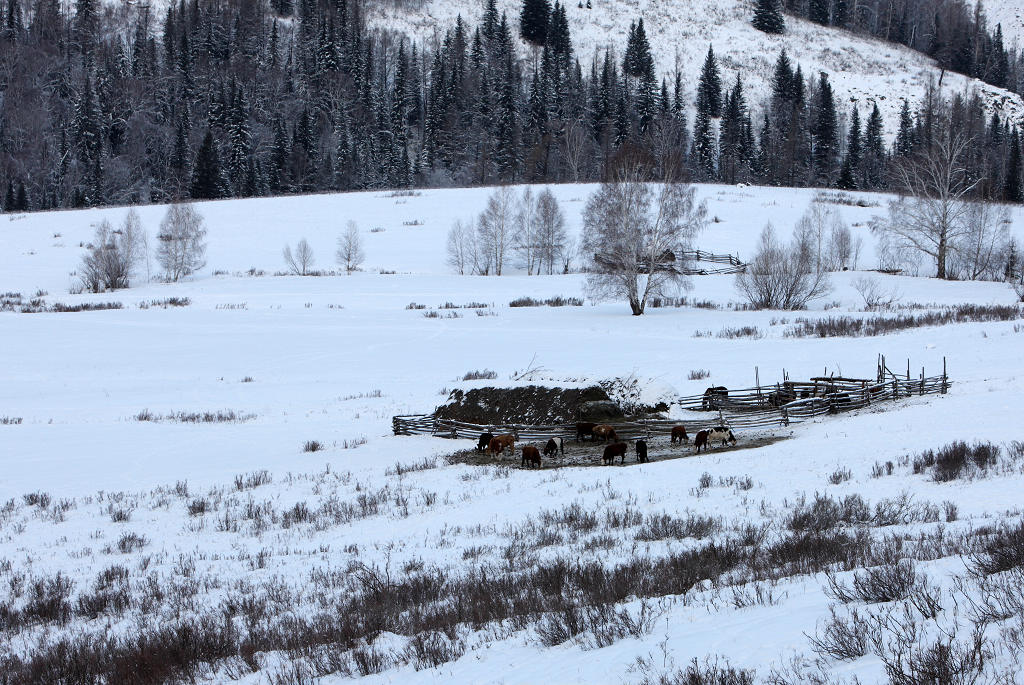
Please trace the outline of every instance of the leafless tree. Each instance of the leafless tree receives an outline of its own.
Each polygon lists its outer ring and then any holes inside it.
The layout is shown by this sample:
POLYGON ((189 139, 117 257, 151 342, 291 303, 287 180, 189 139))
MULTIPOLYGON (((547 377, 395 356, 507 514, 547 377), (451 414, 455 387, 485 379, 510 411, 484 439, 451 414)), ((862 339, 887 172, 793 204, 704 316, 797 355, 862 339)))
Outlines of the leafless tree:
POLYGON ((454 270, 460 274, 479 274, 486 275, 489 267, 482 259, 477 242, 477 230, 472 220, 468 221, 456 220, 448 234, 447 241, 447 263, 454 270))
POLYGON ((298 242, 294 255, 289 245, 286 245, 283 250, 283 256, 286 264, 291 272, 296 275, 305 276, 309 274, 311 269, 315 262, 314 255, 312 249, 304 237, 298 242))
POLYGON ((513 240, 513 248, 519 257, 521 265, 526 268, 528 276, 540 271, 539 259, 540 251, 538 232, 539 234, 539 222, 538 207, 531 188, 526 185, 521 195, 516 213, 513 240))
POLYGON ((158 236, 157 259, 163 269, 168 280, 176 281, 195 272, 205 266, 206 232, 203 218, 191 203, 177 203, 171 205, 161 222, 158 236))
POLYGON ((951 133, 947 131, 938 135, 931 146, 902 161, 895 162, 893 171, 903 196, 889 204, 889 220, 875 223, 875 227, 890 235, 897 241, 935 259, 937 278, 947 279, 947 261, 951 251, 970 231, 967 215, 970 207, 968 196, 981 180, 969 177, 966 166, 972 139, 959 132, 951 133))
POLYGON ((565 218, 557 200, 549 188, 545 188, 537 197, 538 234, 539 256, 541 266, 545 266, 549 275, 554 273, 555 264, 566 245, 567 236, 565 226, 565 218))
POLYGON ((1006 206, 985 202, 970 202, 965 217, 966 231, 960 242, 956 246, 955 252, 951 260, 953 276, 969 280, 1000 280, 1004 275, 1005 265, 1002 261, 1009 239, 1010 214, 1006 206))
POLYGON ((827 257, 826 266, 828 270, 835 271, 847 269, 856 270, 862 247, 862 240, 859 236, 854 238, 849 227, 845 222, 840 221, 833 224, 830 233, 826 253, 827 257))
POLYGON ((769 223, 762 232, 758 250, 745 271, 736 276, 736 287, 754 307, 761 308, 795 310, 804 308, 809 301, 824 296, 832 289, 827 273, 823 270, 815 268, 813 257, 802 250, 799 241, 788 247, 778 242, 773 229, 769 223))
POLYGON ((669 263, 668 256, 679 259, 705 224, 706 205, 697 202, 695 189, 687 184, 671 181, 657 185, 648 183, 639 165, 621 165, 588 200, 583 216, 582 250, 588 263, 587 292, 592 299, 626 298, 634 315, 642 315, 650 297, 668 294, 690 284, 679 268, 679 262, 669 263))
POLYGON ((129 269, 129 276, 134 278, 136 270, 144 263, 146 267, 146 281, 151 279, 149 263, 149 245, 148 236, 141 222, 141 218, 136 209, 133 207, 128 210, 120 230, 121 234, 121 242, 126 252, 129 269))
POLYGON ((487 255, 487 261, 493 269, 493 275, 500 276, 512 245, 515 220, 515 195, 513 189, 507 185, 496 189, 488 199, 487 204, 477 223, 477 243, 481 253, 487 255))
POLYGON ((365 255, 358 227, 355 221, 349 220, 345 232, 338 239, 336 258, 337 263, 345 268, 347 275, 360 268, 365 259, 365 255))

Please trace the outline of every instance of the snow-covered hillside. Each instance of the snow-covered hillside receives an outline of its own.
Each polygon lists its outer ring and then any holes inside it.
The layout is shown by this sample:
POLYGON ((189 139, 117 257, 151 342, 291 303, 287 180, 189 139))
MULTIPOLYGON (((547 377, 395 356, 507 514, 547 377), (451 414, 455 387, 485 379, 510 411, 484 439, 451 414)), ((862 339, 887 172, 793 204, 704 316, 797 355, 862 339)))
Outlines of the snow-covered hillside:
POLYGON ((1015 46, 1019 48, 1024 44, 1024 5, 1018 0, 983 0, 981 3, 984 10, 989 28, 993 31, 996 24, 1001 24, 1004 38, 1004 42, 1007 47, 1015 46))
MULTIPOLYGON (((829 73, 842 114, 848 115, 851 105, 857 104, 863 116, 875 102, 883 115, 887 137, 895 136, 902 99, 907 98, 913 105, 922 95, 930 78, 939 83, 940 71, 931 59, 907 48, 787 16, 787 34, 780 36, 767 35, 750 26, 753 3, 746 0, 596 0, 591 10, 568 1, 565 5, 576 52, 586 69, 595 51, 610 47, 621 54, 625 47, 629 24, 642 16, 658 69, 668 75, 678 64, 691 95, 695 95, 697 78, 710 44, 714 49, 723 71, 723 83, 732 84, 738 71, 745 80, 748 89, 748 104, 759 105, 770 92, 770 77, 779 52, 784 48, 808 77, 823 71, 829 73)), ((402 31, 432 45, 440 30, 453 25, 458 14, 473 25, 480 21, 485 3, 475 0, 425 0, 421 3, 381 3, 367 13, 371 26, 402 31)), ((941 82, 945 95, 977 88, 993 110, 1024 123, 1024 105, 1020 97, 957 74, 946 73, 941 82)), ((517 27, 521 0, 497 0, 497 5, 517 27)), ((1008 0, 1005 12, 1020 14, 1019 3, 1008 0)))

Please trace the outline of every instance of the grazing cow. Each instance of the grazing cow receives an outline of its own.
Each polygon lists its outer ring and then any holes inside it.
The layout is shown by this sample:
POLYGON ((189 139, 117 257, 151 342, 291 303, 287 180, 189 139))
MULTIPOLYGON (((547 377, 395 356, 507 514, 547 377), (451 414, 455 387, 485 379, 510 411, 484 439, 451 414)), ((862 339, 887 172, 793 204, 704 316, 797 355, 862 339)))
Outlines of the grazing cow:
POLYGON ((682 425, 672 426, 671 433, 671 444, 675 444, 677 440, 682 444, 686 444, 690 441, 685 427, 682 425))
POLYGON ((576 441, 579 442, 585 437, 589 436, 592 441, 594 438, 594 429, 596 424, 592 422, 581 422, 576 424, 576 441))
POLYGON ((736 439, 729 427, 720 426, 714 427, 709 430, 703 430, 697 433, 694 443, 698 453, 703 446, 707 452, 715 441, 721 440, 723 446, 730 441, 734 446, 736 443, 736 439))
POLYGON ((488 451, 491 456, 500 455, 506 447, 511 451, 513 451, 515 439, 513 435, 509 434, 504 434, 492 438, 489 442, 488 451))
POLYGON ((594 440, 600 438, 604 442, 610 441, 615 442, 618 440, 616 432, 612 426, 605 424, 595 425, 593 429, 594 440))
POLYGON ((642 440, 637 440, 635 445, 637 456, 637 463, 648 463, 648 446, 646 441, 641 439, 642 440))
POLYGON ((555 437, 549 439, 546 444, 543 451, 544 456, 556 455, 560 452, 564 456, 564 441, 562 437, 555 437))
POLYGON ((728 396, 728 389, 723 386, 713 386, 707 388, 703 394, 702 405, 702 410, 715 410, 721 408, 726 403, 728 396))
POLYGON ((627 442, 615 442, 606 446, 603 455, 602 460, 605 465, 610 465, 614 463, 614 458, 617 456, 621 456, 624 463, 624 457, 628 448, 627 442))
POLYGON ((488 447, 491 439, 495 437, 492 433, 488 432, 484 432, 479 436, 478 443, 476 449, 477 452, 480 453, 484 452, 488 447))
POLYGON ((521 466, 525 468, 528 464, 541 469, 541 456, 539 450, 534 445, 524 445, 522 448, 522 461, 521 466))

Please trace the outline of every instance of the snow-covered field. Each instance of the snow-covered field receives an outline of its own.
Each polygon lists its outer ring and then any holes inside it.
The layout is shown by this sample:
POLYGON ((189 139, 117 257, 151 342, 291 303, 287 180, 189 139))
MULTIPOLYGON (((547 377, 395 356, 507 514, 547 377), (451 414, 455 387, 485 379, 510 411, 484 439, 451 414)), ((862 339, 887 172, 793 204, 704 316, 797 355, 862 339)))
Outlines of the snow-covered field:
MULTIPOLYGON (((729 276, 696 277, 689 297, 720 306, 651 309, 641 318, 617 302, 568 307, 509 308, 514 297, 582 296, 583 276, 456 276, 445 265, 444 237, 452 221, 479 213, 491 189, 310 196, 198 204, 210 230, 206 269, 177 284, 153 283, 102 295, 69 295, 82 250, 101 217, 119 223, 125 209, 0 216, 0 290, 65 303, 118 301, 124 310, 0 315, 0 462, 0 654, 27 656, 67 635, 80 648, 87 635, 148 635, 155 645, 172 641, 158 630, 204 615, 234 631, 220 637, 231 646, 247 635, 248 648, 202 651, 215 666, 153 677, 308 683, 310 674, 332 673, 324 682, 367 673, 371 682, 641 682, 709 658, 795 683, 794 657, 816 658, 811 641, 838 602, 837 614, 880 615, 907 602, 842 604, 828 595, 824 567, 838 568, 838 582, 852 584, 853 569, 909 559, 940 588, 934 619, 916 615, 922 649, 949 629, 964 644, 974 615, 964 597, 980 598, 960 555, 1004 525, 1019 523, 1023 462, 1012 441, 1024 440, 1019 401, 1024 387, 1021 321, 953 324, 870 338, 792 338, 785 335, 798 316, 866 315, 851 272, 833 275, 834 291, 807 313, 736 311, 740 299, 729 276), (448 465, 444 456, 470 442, 390 435, 393 414, 430 412, 454 388, 500 383, 533 364, 541 382, 635 376, 651 387, 693 395, 708 386, 749 387, 757 367, 762 383, 829 373, 872 378, 880 352, 897 368, 939 373, 945 358, 954 384, 950 394, 914 398, 778 429, 775 444, 670 459, 658 443, 651 464, 577 468, 448 465), (633 563, 643 572, 620 575, 622 593, 602 582, 565 589, 579 606, 602 606, 605 613, 573 617, 545 600, 546 611, 492 607, 489 614, 454 589, 467 577, 499 605, 497 582, 510 577, 540 582, 594 568, 612 569, 633 563), (807 534, 791 517, 817 497, 862 496, 870 515, 834 524, 807 542, 825 561, 768 572, 768 550, 807 534), (335 239, 350 218, 359 224, 368 253, 364 271, 348 276, 279 276, 282 247, 307 237, 322 269, 332 269, 335 239), (912 469, 914 456, 957 440, 990 441, 1003 449, 996 466, 945 483, 912 469), (666 570, 665 562, 730 539, 763 551, 707 571, 695 563, 666 570), (243 420, 209 423, 136 420, 144 410, 157 418, 180 413, 232 411, 243 420), (353 604, 372 600, 387 606, 350 634, 335 624, 353 604), (754 325, 764 337, 720 338, 718 331, 754 325), (189 297, 185 308, 138 307, 168 297, 189 297), (466 371, 493 369, 497 381, 461 381, 466 371), (69 603, 46 612, 36 600, 55 596, 69 603), (585 628, 565 641, 556 635, 573 620, 585 628), (274 637, 288 630, 306 637, 292 644, 274 637), (844 553, 824 549, 841 532, 844 553), (487 306, 438 311, 445 302, 487 306), (707 379, 687 380, 698 368, 711 371, 707 379), (432 626, 415 637, 407 626, 432 626), (326 449, 302 451, 314 439, 326 449)), ((749 256, 766 220, 787 236, 816 191, 702 186, 712 222, 697 241, 701 249, 749 256)), ((1002 283, 956 283, 872 274, 900 291, 902 304, 1011 304, 1015 295, 1002 283)), ((986 667, 1015 674, 1021 616, 1010 615, 982 626, 993 656, 986 667)), ((838 682, 888 682, 882 658, 873 649, 849 662, 822 656, 821 668, 838 682)), ((832 204, 865 242, 860 268, 876 265, 868 219, 885 211, 885 196, 855 195, 866 207, 832 204)), ((592 186, 554 187, 574 233, 592 186)), ((143 207, 140 214, 152 239, 164 207, 143 207)), ((1012 231, 1024 236, 1024 214, 1014 211, 1012 231)), ((36 682, 54 682, 53 672, 38 671, 36 682)), ((130 667, 120 682, 144 678, 130 667)))

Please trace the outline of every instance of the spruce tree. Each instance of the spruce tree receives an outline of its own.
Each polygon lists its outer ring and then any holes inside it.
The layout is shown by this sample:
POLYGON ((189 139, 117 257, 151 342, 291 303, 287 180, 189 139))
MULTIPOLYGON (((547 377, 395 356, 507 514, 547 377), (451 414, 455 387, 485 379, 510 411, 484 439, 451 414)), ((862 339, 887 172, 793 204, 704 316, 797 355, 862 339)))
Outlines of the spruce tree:
POLYGON ((696 104, 697 110, 712 118, 719 117, 721 113, 721 82, 718 68, 713 49, 710 45, 702 70, 698 86, 696 104))
POLYGON ((736 82, 731 92, 726 94, 719 139, 719 177, 724 182, 733 184, 740 180, 742 168, 750 161, 744 156, 750 153, 744 138, 744 127, 746 123, 747 115, 741 80, 738 73, 736 82))
POLYGON ((213 138, 212 131, 208 129, 198 151, 194 166, 190 192, 191 197, 195 199, 216 199, 224 196, 224 186, 219 157, 213 138))
POLYGON ((17 211, 25 212, 29 210, 29 204, 25 185, 23 181, 19 181, 18 189, 16 199, 16 205, 17 211))
POLYGON ((1024 202, 1024 187, 1022 187, 1022 162, 1021 141, 1018 128, 1014 126, 1012 130, 1009 142, 1009 148, 1004 182, 1003 197, 1004 201, 1017 203, 1024 202))
POLYGON ((827 25, 829 21, 829 0, 809 0, 808 5, 808 18, 809 20, 822 25, 827 25))
POLYGON ((865 126, 864 147, 864 175, 865 187, 869 189, 876 189, 882 186, 885 172, 885 152, 883 134, 883 121, 876 102, 865 126))
POLYGON ((785 49, 783 48, 776 62, 772 80, 773 96, 777 99, 784 101, 791 101, 794 96, 794 90, 793 85, 794 75, 791 64, 785 49))
POLYGON ((763 32, 771 34, 782 34, 785 30, 785 24, 784 19, 778 6, 778 0, 757 0, 755 11, 752 23, 754 27, 763 32))
POLYGON ((911 154, 915 145, 915 138, 914 123, 910 111, 908 101, 904 98, 900 113, 899 122, 899 127, 894 145, 894 155, 901 157, 906 157, 911 154))
POLYGON ((3 210, 9 212, 16 211, 16 200, 14 184, 12 179, 8 180, 6 193, 3 204, 3 210))
POLYGON ((845 28, 849 20, 849 4, 848 0, 835 0, 832 15, 832 25, 843 28, 845 28))
POLYGON ((691 154, 695 174, 698 180, 714 180, 716 176, 716 168, 715 145, 709 117, 706 113, 697 112, 694 125, 692 149, 691 154))
POLYGON ((639 79, 646 78, 655 79, 654 62, 642 19, 641 17, 635 25, 631 23, 623 65, 623 70, 626 75, 639 79))
POLYGON ((524 40, 537 46, 544 45, 547 39, 549 22, 551 15, 551 7, 548 0, 524 0, 520 16, 520 35, 524 40))
POLYGON ((813 161, 814 167, 814 183, 828 187, 833 181, 838 151, 837 117, 834 102, 832 89, 826 73, 822 72, 819 79, 817 110, 817 116, 812 131, 814 143, 813 161))
POLYGON ((858 109, 855 105, 852 112, 850 129, 847 141, 847 150, 837 186, 845 190, 855 190, 859 188, 857 173, 861 163, 861 133, 858 109))

